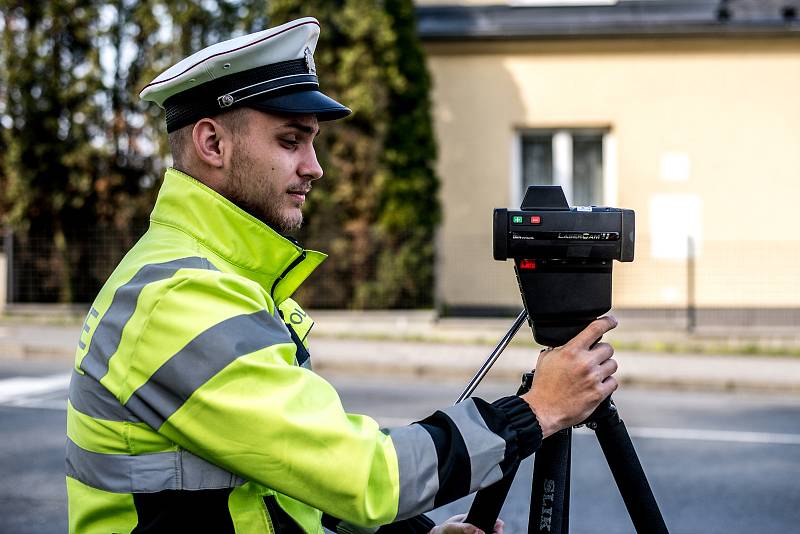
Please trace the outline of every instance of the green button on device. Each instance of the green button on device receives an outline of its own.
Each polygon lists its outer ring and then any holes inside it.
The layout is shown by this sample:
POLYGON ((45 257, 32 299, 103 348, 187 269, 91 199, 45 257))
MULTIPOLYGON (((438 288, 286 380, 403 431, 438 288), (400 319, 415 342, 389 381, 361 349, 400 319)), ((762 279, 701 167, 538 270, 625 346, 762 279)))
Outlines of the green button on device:
POLYGON ((512 221, 515 224, 522 224, 523 220, 523 217, 521 216, 513 216, 512 221))

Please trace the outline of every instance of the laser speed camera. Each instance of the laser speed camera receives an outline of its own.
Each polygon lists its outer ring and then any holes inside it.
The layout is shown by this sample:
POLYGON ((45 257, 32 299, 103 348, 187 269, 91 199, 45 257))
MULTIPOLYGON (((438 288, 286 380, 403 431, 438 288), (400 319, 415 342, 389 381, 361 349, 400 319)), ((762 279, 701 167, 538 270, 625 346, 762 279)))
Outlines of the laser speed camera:
POLYGON ((560 186, 529 186, 519 210, 495 209, 493 219, 493 255, 495 260, 503 261, 512 258, 522 298, 536 342, 545 346, 562 346, 595 319, 611 309, 612 260, 627 262, 634 261, 635 217, 633 210, 608 207, 570 207, 560 186))

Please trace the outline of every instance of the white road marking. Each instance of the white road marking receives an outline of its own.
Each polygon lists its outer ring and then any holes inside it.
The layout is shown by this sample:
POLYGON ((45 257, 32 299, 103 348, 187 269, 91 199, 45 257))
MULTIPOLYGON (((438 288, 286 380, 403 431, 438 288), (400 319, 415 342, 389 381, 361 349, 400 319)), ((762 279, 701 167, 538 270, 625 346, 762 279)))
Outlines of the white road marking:
POLYGON ((54 375, 40 377, 18 377, 0 380, 0 404, 21 405, 29 405, 32 401, 31 397, 58 391, 66 391, 68 387, 70 378, 70 373, 54 375))
POLYGON ((0 406, 7 406, 15 408, 46 409, 46 410, 67 411, 67 403, 66 399, 52 400, 30 399, 24 399, 22 400, 18 400, 8 403, 0 403, 0 406))
MULTIPOLYGON (((800 434, 739 431, 672 428, 628 427, 629 434, 632 438, 689 441, 704 441, 732 443, 791 445, 800 445, 800 434)), ((410 420, 406 418, 377 416, 376 419, 383 427, 402 426, 409 424, 410 420)), ((584 428, 579 428, 574 430, 575 435, 586 435, 595 434, 591 430, 584 428)))
POLYGON ((634 427, 629 430, 629 434, 633 437, 648 439, 661 439, 707 441, 713 441, 735 443, 772 444, 800 445, 800 435, 796 434, 740 431, 693 429, 634 427))
MULTIPOLYGON (((639 427, 629 427, 628 432, 632 438, 689 441, 703 441, 733 443, 792 445, 800 445, 800 434, 700 429, 639 427)), ((54 375, 39 377, 18 377, 0 380, 0 404, 19 407, 66 410, 66 403, 63 399, 43 398, 36 397, 50 393, 67 392, 71 373, 54 375)), ((410 423, 411 419, 391 416, 378 416, 374 418, 383 426, 403 426, 410 423)), ((575 431, 575 435, 588 435, 594 432, 585 428, 580 428, 575 431)))

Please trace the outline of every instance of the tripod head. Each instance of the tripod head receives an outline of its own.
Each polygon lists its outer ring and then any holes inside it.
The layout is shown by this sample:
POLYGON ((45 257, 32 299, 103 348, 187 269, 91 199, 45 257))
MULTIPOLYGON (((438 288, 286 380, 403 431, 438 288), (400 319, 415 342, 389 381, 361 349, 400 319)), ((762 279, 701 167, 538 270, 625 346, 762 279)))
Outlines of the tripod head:
POLYGON ((495 209, 493 220, 493 254, 495 260, 504 261, 512 257, 524 306, 537 343, 546 346, 559 346, 570 340, 596 318, 611 309, 612 261, 633 262, 635 234, 635 218, 633 210, 605 207, 570 207, 560 186, 529 186, 519 210, 495 209))
MULTIPOLYGON (((569 207, 560 186, 529 186, 520 210, 494 209, 493 246, 494 258, 500 262, 512 257, 525 308, 459 398, 458 403, 469 396, 527 317, 537 343, 547 346, 560 346, 569 341, 597 317, 611 309, 611 277, 613 260, 633 262, 635 234, 634 211, 607 207, 569 207)), ((627 431, 609 396, 584 423, 595 432, 637 533, 669 534, 627 431)), ((571 428, 566 428, 546 438, 535 455, 528 533, 567 534, 569 526, 569 488, 571 448, 571 428)), ((488 532, 494 525, 516 473, 517 464, 500 481, 477 492, 466 521, 488 532)), ((525 373, 518 395, 533 387, 533 373, 525 373)))

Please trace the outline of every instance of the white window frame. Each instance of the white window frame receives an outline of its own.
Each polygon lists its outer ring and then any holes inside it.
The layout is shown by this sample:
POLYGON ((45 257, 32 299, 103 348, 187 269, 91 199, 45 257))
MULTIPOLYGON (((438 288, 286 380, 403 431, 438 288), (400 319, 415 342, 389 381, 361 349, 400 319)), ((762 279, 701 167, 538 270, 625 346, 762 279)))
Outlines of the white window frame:
MULTIPOLYGON (((511 151, 511 159, 510 194, 511 206, 515 207, 521 204, 523 194, 522 143, 523 137, 532 133, 546 133, 553 136, 553 162, 554 184, 561 186, 569 203, 573 206, 572 185, 572 134, 581 130, 580 128, 532 128, 530 129, 518 129, 513 137, 511 151)), ((602 205, 609 206, 616 206, 618 202, 618 150, 616 137, 609 129, 602 134, 602 205)), ((589 130, 595 128, 585 128, 589 130)))

